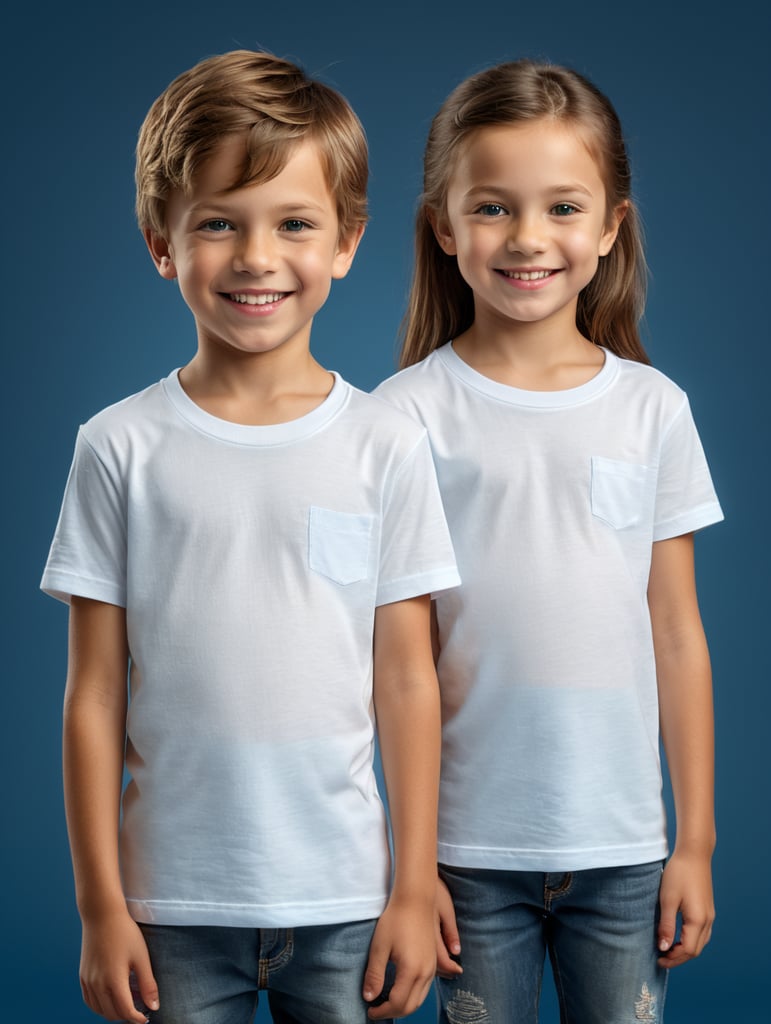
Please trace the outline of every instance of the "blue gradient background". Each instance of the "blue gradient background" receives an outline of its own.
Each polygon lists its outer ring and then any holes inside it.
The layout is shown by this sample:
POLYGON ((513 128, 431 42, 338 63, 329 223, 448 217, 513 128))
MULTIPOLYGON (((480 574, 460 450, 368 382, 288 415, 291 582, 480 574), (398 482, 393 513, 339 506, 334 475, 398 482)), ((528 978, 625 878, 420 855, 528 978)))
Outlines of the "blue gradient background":
MULTIPOLYGON (((412 215, 419 187, 421 149, 431 115, 458 80, 490 63, 526 55, 567 63, 590 75, 615 101, 628 135, 653 275, 646 325, 653 361, 688 390, 728 520, 697 539, 701 603, 713 654, 717 704, 719 844, 714 865, 719 918, 713 941, 699 961, 677 970, 671 981, 668 1020, 707 1024, 768 1020, 769 743, 768 558, 764 543, 768 495, 766 386, 769 369, 769 141, 768 9, 748 2, 651 4, 622 10, 617 0, 497 7, 432 2, 372 7, 359 3, 261 5, 233 0, 212 4, 138 1, 113 15, 105 3, 23 5, 3 15, 4 241, 2 248, 5 466, 9 483, 3 504, 6 572, 4 635, 2 910, 1 1005, 5 1020, 84 1022, 95 1019, 81 1004, 77 975, 79 940, 60 794, 60 708, 65 671, 66 611, 37 591, 68 468, 77 425, 98 409, 160 378, 192 355, 193 323, 174 288, 157 277, 133 220, 133 148, 137 130, 150 103, 174 76, 205 55, 239 47, 266 48, 297 60, 348 96, 368 129, 372 153, 371 223, 352 271, 317 318, 313 343, 318 358, 367 390, 393 370, 396 335, 410 270, 412 215)), ((546 993, 543 1023, 557 1022, 552 996, 546 993)), ((411 1019, 431 1022, 434 1009, 427 1005, 411 1019)))

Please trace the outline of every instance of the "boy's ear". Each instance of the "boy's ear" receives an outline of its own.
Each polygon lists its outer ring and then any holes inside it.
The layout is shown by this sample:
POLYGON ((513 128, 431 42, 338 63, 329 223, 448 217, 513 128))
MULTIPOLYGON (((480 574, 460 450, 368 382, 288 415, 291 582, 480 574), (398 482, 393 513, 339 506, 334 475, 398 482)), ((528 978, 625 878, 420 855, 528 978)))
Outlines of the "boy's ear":
POLYGON ((340 279, 346 276, 351 266, 366 226, 362 224, 353 228, 339 239, 336 253, 333 262, 332 279, 340 279))
POLYGON ((447 255, 457 255, 457 248, 450 224, 446 214, 441 214, 434 210, 428 209, 424 211, 433 231, 438 244, 447 255))
POLYGON ((152 259, 161 276, 166 280, 172 280, 178 277, 172 254, 168 241, 155 231, 148 228, 142 232, 152 259))
POLYGON ((599 253, 600 256, 606 256, 611 250, 616 239, 621 224, 629 208, 629 200, 624 200, 610 213, 602 235, 600 240, 599 253))

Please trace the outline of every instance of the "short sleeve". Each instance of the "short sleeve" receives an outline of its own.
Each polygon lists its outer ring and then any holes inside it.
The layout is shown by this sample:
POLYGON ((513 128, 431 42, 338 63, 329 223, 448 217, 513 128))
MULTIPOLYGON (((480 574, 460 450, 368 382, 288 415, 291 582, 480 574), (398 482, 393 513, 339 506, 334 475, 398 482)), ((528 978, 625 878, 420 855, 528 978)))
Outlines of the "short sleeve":
POLYGON ((68 603, 71 596, 76 595, 126 607, 126 527, 125 504, 120 483, 100 459, 81 429, 78 436, 58 522, 41 583, 41 589, 51 596, 68 603))
POLYGON ((663 440, 657 482, 653 540, 658 541, 689 533, 722 520, 723 514, 713 484, 704 451, 693 419, 688 401, 685 397, 663 440))
POLYGON ((458 586, 460 582, 449 532, 445 517, 427 435, 424 430, 418 442, 396 470, 384 497, 380 553, 380 565, 376 604, 382 605, 458 586))

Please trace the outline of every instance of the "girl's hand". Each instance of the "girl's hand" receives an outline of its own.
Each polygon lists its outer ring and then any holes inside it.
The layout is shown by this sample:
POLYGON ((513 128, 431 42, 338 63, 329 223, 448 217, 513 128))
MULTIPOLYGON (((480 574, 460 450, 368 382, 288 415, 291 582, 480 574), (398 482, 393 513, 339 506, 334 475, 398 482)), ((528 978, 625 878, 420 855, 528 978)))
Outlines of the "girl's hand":
POLYGON ((442 879, 438 877, 437 882, 436 905, 436 937, 437 959, 437 973, 440 977, 451 979, 462 973, 462 968, 458 962, 451 958, 460 955, 461 948, 452 898, 446 885, 442 879))
POLYGON ((119 1020, 142 1024, 147 1021, 146 1015, 135 1007, 130 981, 131 973, 135 976, 138 994, 148 1009, 156 1011, 159 1007, 158 991, 144 938, 138 926, 125 911, 121 910, 92 919, 84 920, 80 975, 83 998, 91 1010, 109 1020, 119 1020))
POLYGON ((658 962, 661 967, 668 968, 678 966, 699 955, 710 939, 715 913, 713 898, 710 856, 681 854, 676 849, 664 870, 660 892, 660 905, 661 915, 657 935, 659 949, 663 952, 658 962), (676 941, 678 913, 681 919, 680 938, 676 941))

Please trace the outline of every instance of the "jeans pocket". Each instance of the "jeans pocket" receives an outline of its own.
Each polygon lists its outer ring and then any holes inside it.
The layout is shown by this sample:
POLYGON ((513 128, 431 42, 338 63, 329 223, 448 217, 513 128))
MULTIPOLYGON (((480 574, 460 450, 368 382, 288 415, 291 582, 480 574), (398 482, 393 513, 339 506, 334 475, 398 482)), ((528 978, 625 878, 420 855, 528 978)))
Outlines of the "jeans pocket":
POLYGON ((618 530, 636 525, 643 516, 645 488, 648 470, 647 466, 599 456, 591 456, 591 509, 593 515, 618 530))
POLYGON ((309 567, 315 572, 341 585, 346 585, 366 579, 369 573, 370 545, 375 516, 342 512, 311 506, 309 518, 309 567))

